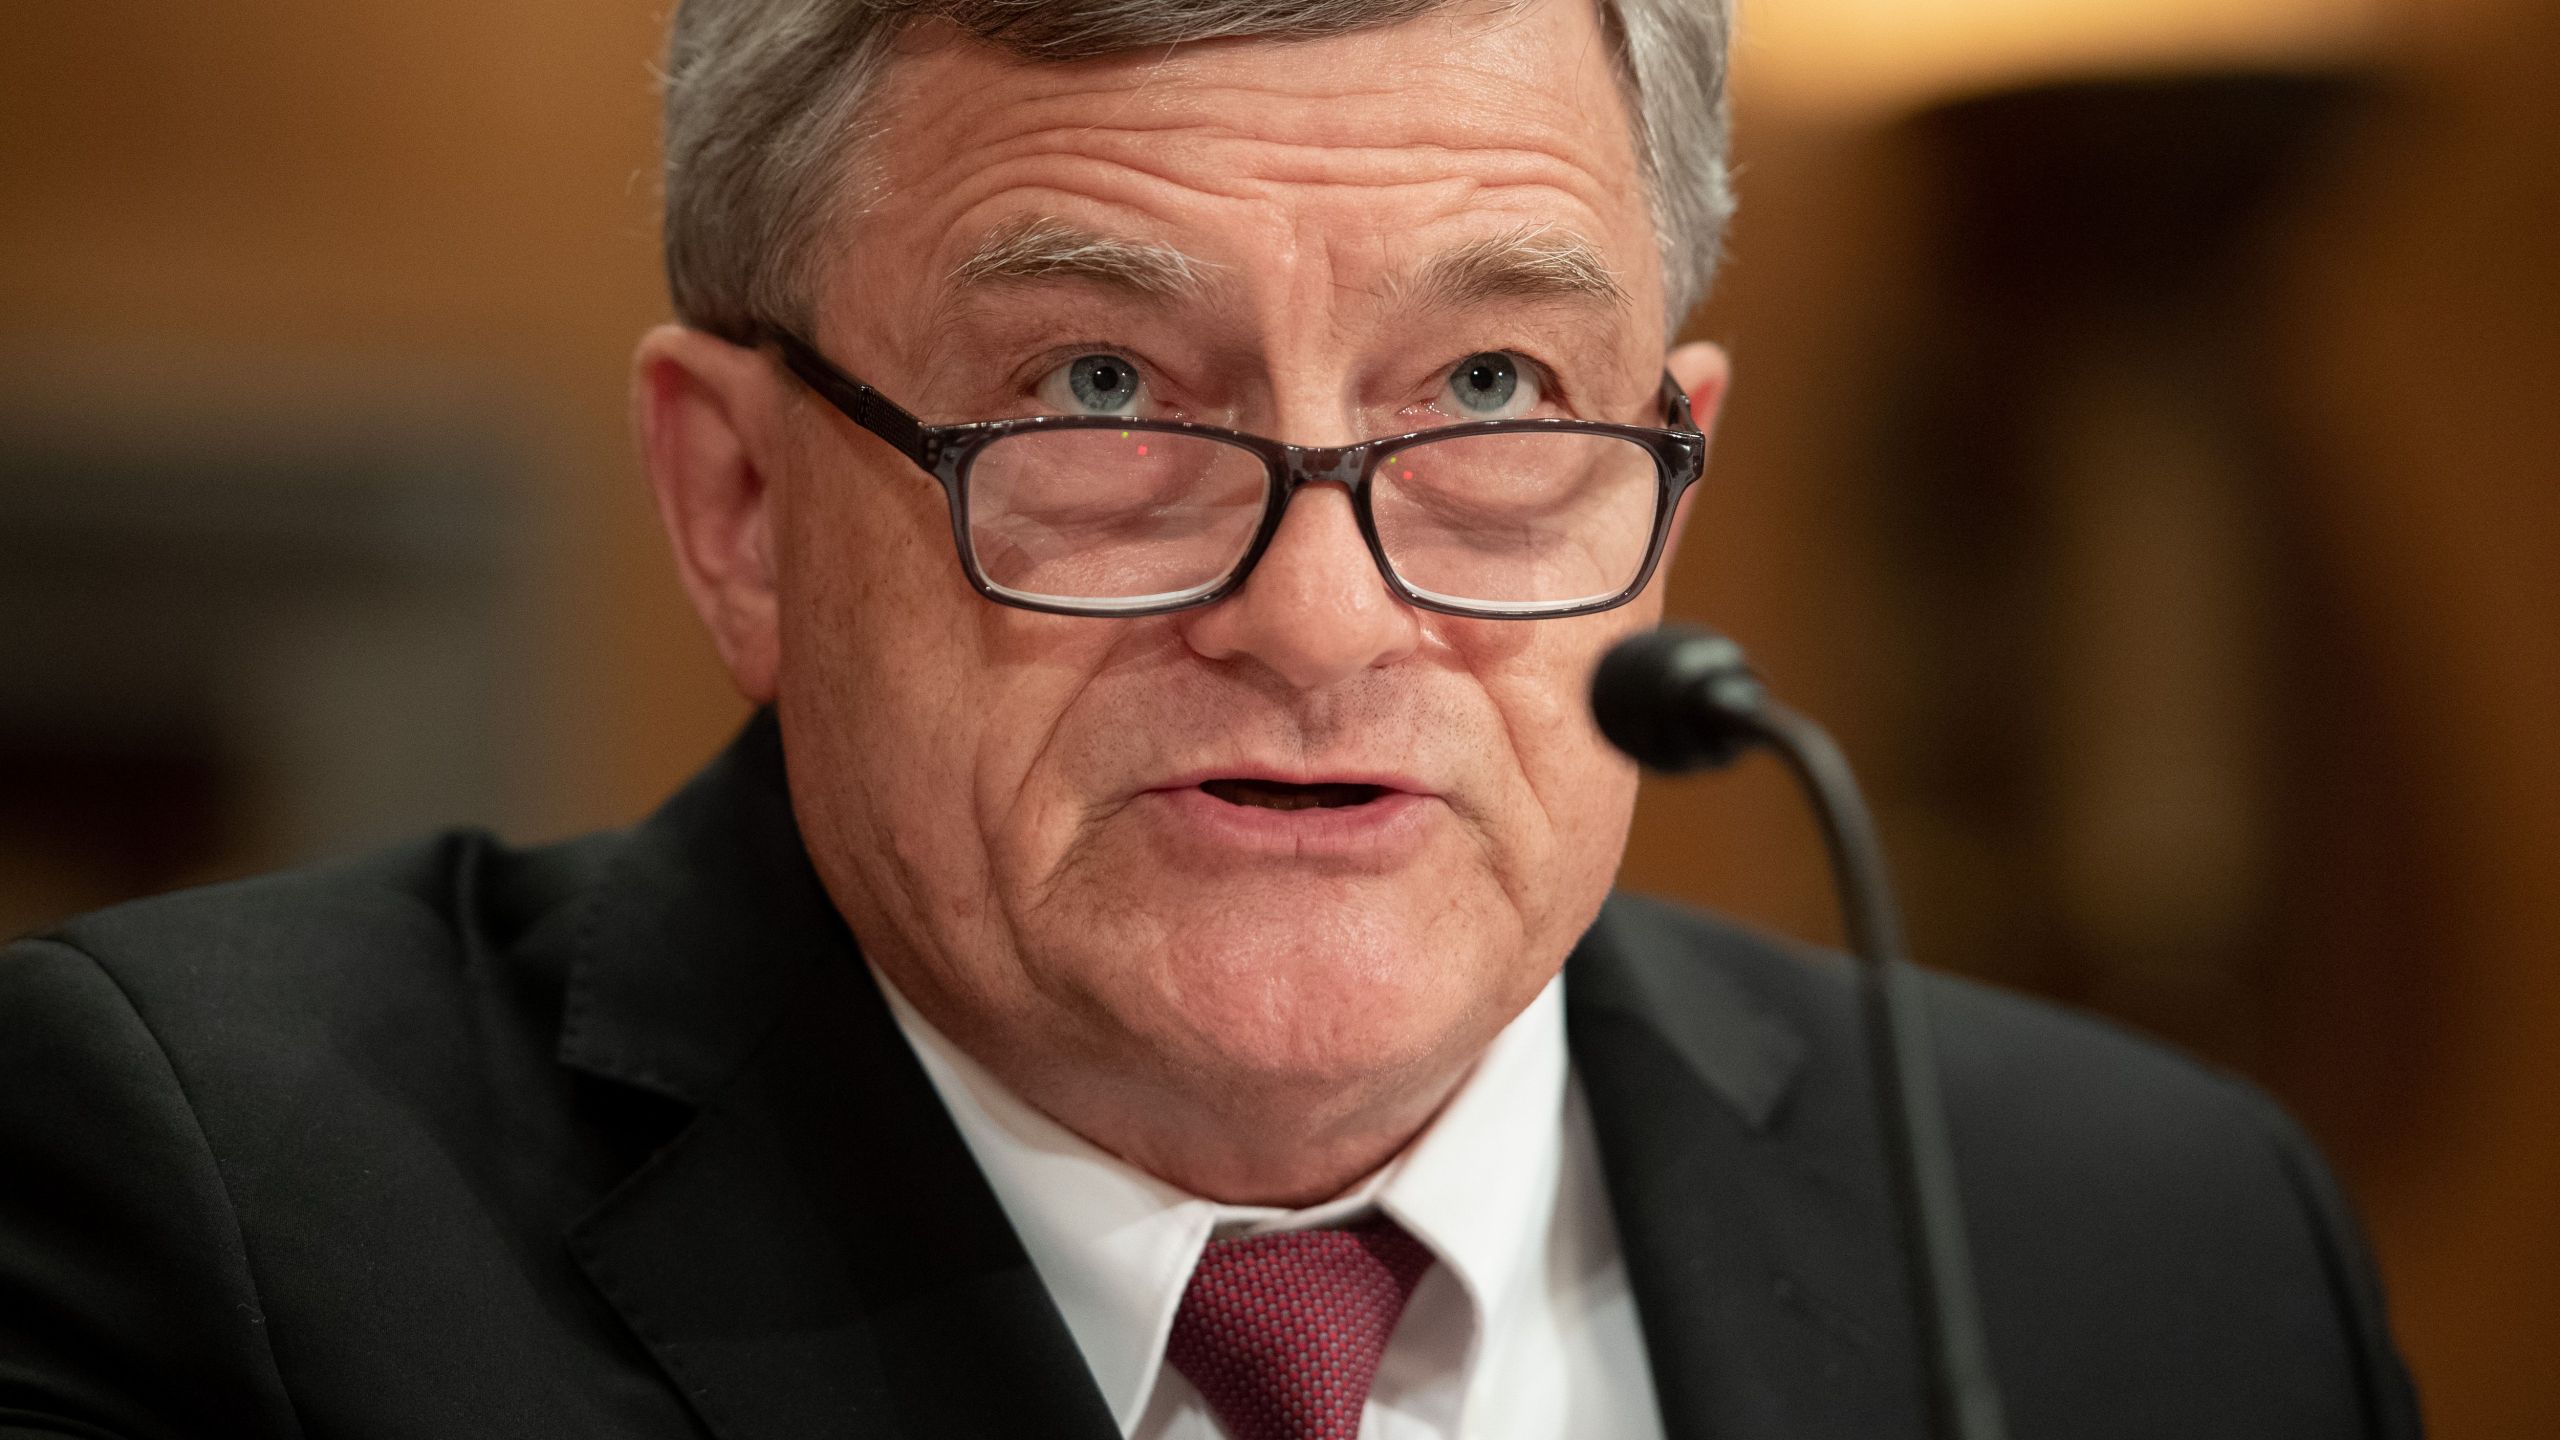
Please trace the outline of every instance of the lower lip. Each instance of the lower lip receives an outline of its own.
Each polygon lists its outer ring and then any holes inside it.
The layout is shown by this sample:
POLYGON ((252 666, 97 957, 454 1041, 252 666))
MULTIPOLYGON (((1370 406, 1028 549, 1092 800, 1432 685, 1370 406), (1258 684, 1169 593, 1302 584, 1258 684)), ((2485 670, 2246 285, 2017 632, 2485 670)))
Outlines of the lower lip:
POLYGON ((1227 803, 1196 787, 1146 792, 1141 798, 1187 848, 1270 857, 1364 862, 1383 866, 1410 858, 1424 842, 1433 810, 1439 808, 1436 797, 1406 792, 1388 792, 1362 805, 1285 810, 1227 803))

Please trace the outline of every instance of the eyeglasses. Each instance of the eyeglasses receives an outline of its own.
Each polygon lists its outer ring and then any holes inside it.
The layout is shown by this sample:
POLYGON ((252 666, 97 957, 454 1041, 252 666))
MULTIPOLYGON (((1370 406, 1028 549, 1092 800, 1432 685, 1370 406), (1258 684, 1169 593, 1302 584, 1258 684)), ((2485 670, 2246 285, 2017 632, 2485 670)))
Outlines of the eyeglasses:
POLYGON ((1553 618, 1602 612, 1635 598, 1658 567, 1679 497, 1701 476, 1706 448, 1684 395, 1666 374, 1661 398, 1669 429, 1570 419, 1470 421, 1338 447, 1302 447, 1206 424, 1097 416, 1047 416, 928 426, 785 329, 765 331, 792 375, 853 422, 886 442, 943 485, 966 578, 987 599, 1025 609, 1070 615, 1136 617, 1211 605, 1240 589, 1279 529, 1291 496, 1311 484, 1344 485, 1366 544, 1392 592, 1411 605, 1454 615, 1514 619, 1553 618))

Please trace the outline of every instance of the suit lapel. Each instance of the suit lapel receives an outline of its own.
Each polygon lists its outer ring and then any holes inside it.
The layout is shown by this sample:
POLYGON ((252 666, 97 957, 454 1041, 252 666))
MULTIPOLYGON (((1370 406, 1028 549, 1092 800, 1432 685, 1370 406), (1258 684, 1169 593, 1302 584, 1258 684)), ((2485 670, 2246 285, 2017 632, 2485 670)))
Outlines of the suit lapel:
POLYGON ((564 1064, 663 1096, 695 1112, 681 1134, 570 1231, 571 1252, 715 1435, 732 1440, 847 1434, 868 1437, 1116 1436, 1116 1429, 1061 1318, 899 1030, 801 849, 783 784, 778 734, 766 715, 721 760, 630 839, 614 872, 597 888, 578 942, 560 1048, 564 1064))
POLYGON ((1624 902, 1613 902, 1569 964, 1568 1023, 1575 1063, 1590 1101, 1602 1162, 1668 1434, 1674 1440, 1887 1440, 1922 1434, 1921 1396, 1896 1233, 1855 1053, 1824 1016, 1790 1012, 1743 979, 1815 962, 1771 953, 1758 942, 1624 902))

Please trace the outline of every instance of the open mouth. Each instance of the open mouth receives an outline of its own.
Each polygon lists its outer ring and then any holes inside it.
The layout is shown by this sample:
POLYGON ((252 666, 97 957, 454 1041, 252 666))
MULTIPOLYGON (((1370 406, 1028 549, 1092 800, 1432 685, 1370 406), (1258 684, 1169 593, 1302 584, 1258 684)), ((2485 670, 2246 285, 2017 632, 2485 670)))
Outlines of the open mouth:
POLYGON ((1387 793, 1386 787, 1364 784, 1298 784, 1260 780, 1220 779, 1202 782, 1200 788, 1212 797, 1235 806, 1291 811, 1319 808, 1346 808, 1367 804, 1387 793))

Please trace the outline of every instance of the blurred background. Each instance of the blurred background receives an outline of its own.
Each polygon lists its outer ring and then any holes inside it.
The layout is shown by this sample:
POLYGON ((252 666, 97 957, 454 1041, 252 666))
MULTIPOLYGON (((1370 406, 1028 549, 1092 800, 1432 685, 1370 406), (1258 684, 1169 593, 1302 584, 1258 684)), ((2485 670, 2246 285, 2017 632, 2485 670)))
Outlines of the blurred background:
MULTIPOLYGON (((2111 1013, 2267 1083, 2325 1143, 2367 1215, 2437 1435, 2463 1440, 2560 1435, 2560 644, 2560 7, 2543 0, 1757 0, 1735 63, 1744 209, 1720 293, 1691 328, 1734 351, 1739 384, 1673 589, 1673 610, 1734 633, 1787 695, 1832 723, 1876 793, 1924 959, 2111 1013)), ((655 257, 652 74, 662 7, 597 0, 452 0, 440 6, 36 0, 15 10, 0 77, 0 935, 128 895, 344 851, 455 820, 538 838, 636 818, 720 744, 741 714, 671 577, 626 432, 625 357, 665 308, 655 257)), ((1648 792, 1627 879, 1817 938, 1834 933, 1815 833, 1771 764, 1648 792)))

